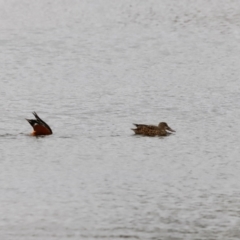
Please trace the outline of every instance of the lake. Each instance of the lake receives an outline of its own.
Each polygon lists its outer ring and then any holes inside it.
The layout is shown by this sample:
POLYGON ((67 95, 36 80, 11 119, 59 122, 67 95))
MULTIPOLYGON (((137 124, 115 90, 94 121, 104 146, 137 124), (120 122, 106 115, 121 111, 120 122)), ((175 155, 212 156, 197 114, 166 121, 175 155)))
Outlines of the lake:
POLYGON ((38 0, 32 1, 0 0, 0 61, 1 65, 0 84, 1 119, 0 128, 0 238, 6 240, 106 239, 181 240, 236 240, 240 238, 240 163, 239 159, 240 143, 240 57, 240 14, 240 5, 238 1, 148 0, 116 1, 104 0, 94 1, 38 0), (176 132, 168 137, 149 137, 135 136, 132 131, 133 123, 156 124, 166 121, 176 132), (33 118, 33 110, 52 127, 53 135, 35 138, 29 135, 33 130, 25 118, 33 118))

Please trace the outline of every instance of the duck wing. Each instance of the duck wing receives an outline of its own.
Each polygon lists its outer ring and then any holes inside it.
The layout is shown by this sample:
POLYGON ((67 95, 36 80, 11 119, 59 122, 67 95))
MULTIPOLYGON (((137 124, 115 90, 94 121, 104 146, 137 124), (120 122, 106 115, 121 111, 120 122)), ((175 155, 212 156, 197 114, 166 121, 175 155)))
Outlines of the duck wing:
POLYGON ((38 116, 36 112, 33 112, 33 116, 34 115, 36 119, 39 124, 45 126, 48 130, 49 128, 49 130, 52 134, 52 131, 49 125, 45 122, 38 116))
POLYGON ((144 129, 143 128, 151 130, 155 130, 158 129, 158 126, 151 125, 139 124, 134 124, 137 128, 138 129, 142 129, 140 128, 144 129))

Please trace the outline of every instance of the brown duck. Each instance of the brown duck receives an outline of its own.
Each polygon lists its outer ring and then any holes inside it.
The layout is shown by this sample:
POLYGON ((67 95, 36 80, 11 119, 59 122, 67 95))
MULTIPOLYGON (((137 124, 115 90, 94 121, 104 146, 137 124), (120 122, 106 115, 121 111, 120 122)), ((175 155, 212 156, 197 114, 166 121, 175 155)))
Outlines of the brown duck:
POLYGON ((170 128, 166 122, 160 122, 158 126, 150 125, 138 124, 134 124, 136 127, 136 129, 131 129, 136 133, 134 134, 138 134, 148 136, 166 136, 170 134, 170 133, 171 132, 175 132, 174 130, 170 128), (169 132, 167 131, 171 131, 169 132))
POLYGON ((33 128, 34 131, 33 131, 31 135, 35 136, 42 135, 51 135, 52 133, 52 131, 48 124, 41 119, 37 114, 36 112, 33 112, 33 116, 34 115, 36 119, 26 119, 33 128))

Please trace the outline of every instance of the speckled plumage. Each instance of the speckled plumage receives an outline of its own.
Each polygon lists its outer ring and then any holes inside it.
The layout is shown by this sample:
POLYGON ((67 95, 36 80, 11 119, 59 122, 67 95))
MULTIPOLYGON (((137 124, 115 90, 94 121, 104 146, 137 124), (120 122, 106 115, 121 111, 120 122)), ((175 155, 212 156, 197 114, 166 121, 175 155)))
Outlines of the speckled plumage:
POLYGON ((166 136, 170 134, 171 133, 167 131, 176 132, 168 126, 166 122, 160 122, 158 126, 151 125, 139 124, 134 124, 136 127, 136 129, 131 129, 136 133, 134 134, 138 134, 148 136, 166 136))

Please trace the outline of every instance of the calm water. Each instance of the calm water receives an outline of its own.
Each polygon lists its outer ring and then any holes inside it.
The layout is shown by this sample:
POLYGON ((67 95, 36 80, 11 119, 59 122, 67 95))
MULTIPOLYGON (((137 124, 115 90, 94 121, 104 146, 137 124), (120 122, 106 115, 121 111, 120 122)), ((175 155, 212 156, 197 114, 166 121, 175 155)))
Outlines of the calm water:
POLYGON ((4 240, 106 239, 197 240, 240 239, 240 163, 239 159, 240 133, 240 59, 240 14, 240 3, 236 1, 192 1, 188 0, 174 1, 109 0, 91 1, 38 0, 32 1, 0 0, 0 100, 1 104, 0 141, 0 238, 4 240), (157 124, 165 120, 177 133, 165 138, 135 137, 130 129, 133 123, 157 124), (31 111, 36 111, 53 129, 54 135, 36 138, 28 135, 32 130, 25 118, 32 118, 31 111))

